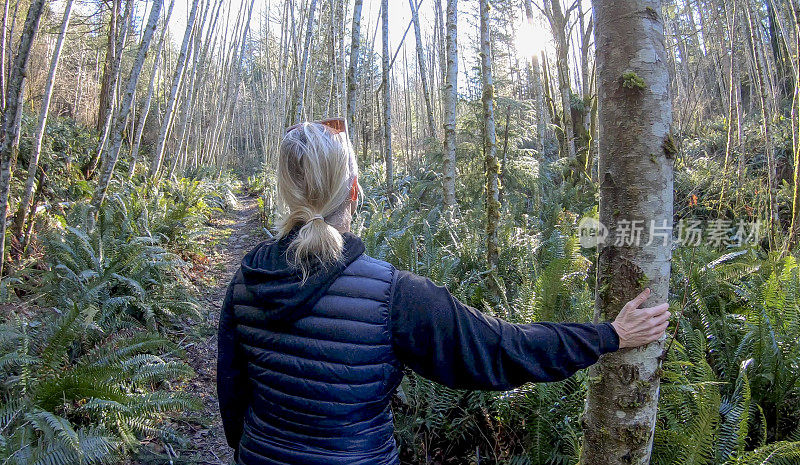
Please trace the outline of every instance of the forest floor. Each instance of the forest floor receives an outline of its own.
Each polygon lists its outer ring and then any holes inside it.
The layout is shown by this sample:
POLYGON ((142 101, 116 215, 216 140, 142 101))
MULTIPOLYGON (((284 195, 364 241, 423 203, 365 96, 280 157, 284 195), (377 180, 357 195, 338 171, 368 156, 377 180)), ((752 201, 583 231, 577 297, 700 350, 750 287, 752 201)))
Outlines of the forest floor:
POLYGON ((176 418, 173 426, 189 441, 184 447, 168 446, 166 450, 161 443, 152 442, 141 450, 137 462, 142 465, 165 464, 227 465, 232 463, 232 450, 228 447, 223 430, 218 408, 216 389, 217 327, 220 311, 228 284, 239 266, 242 257, 257 244, 266 238, 259 223, 257 202, 255 198, 239 195, 238 204, 232 210, 211 220, 208 241, 213 245, 207 257, 208 263, 199 282, 199 298, 201 321, 188 321, 181 346, 186 350, 186 361, 196 371, 196 376, 186 384, 185 390, 195 395, 202 403, 202 408, 183 417, 176 418))

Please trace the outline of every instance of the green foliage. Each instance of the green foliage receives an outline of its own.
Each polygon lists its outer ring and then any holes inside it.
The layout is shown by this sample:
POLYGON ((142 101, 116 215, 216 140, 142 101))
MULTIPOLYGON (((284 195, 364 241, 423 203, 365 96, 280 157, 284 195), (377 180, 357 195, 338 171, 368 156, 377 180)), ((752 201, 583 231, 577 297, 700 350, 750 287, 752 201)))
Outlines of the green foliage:
POLYGON ((174 441, 180 439, 164 421, 168 413, 197 407, 196 400, 178 392, 168 392, 171 383, 193 376, 192 369, 176 358, 180 352, 174 344, 154 333, 107 334, 95 321, 95 311, 74 305, 68 312, 45 314, 32 320, 20 317, 0 325, 0 412, 0 461, 11 464, 46 463, 53 464, 98 463, 117 463, 125 452, 138 446, 140 437, 149 436, 174 441))
POLYGON ((44 241, 51 268, 41 276, 45 299, 62 308, 68 308, 74 305, 98 310, 98 324, 110 327, 123 327, 135 322, 155 328, 157 324, 168 323, 175 315, 196 314, 196 306, 182 284, 181 268, 185 265, 182 260, 159 245, 159 236, 151 233, 152 219, 136 196, 124 198, 115 194, 104 205, 93 228, 89 224, 87 210, 78 204, 65 219, 66 227, 49 232, 44 241))
POLYGON ((647 87, 646 82, 639 76, 634 72, 627 72, 622 75, 622 87, 629 89, 639 91, 644 91, 647 87))
MULTIPOLYGON (((498 396, 498 419, 514 440, 511 444, 517 454, 524 454, 529 463, 536 464, 542 463, 567 465, 576 463, 581 449, 581 435, 580 419, 583 409, 586 390, 586 375, 580 375, 557 383, 537 384, 528 384, 498 396)), ((521 463, 512 460, 508 463, 521 463)))
POLYGON ((486 451, 492 449, 497 438, 487 438, 485 434, 496 434, 497 421, 489 416, 496 408, 495 394, 486 392, 454 390, 415 375, 409 375, 404 378, 399 389, 401 402, 395 407, 397 438, 400 446, 406 455, 405 459, 415 463, 425 462, 426 456, 451 463, 464 463, 458 459, 465 450, 473 454, 476 446, 486 451))
POLYGON ((57 205, 49 216, 39 215, 34 242, 44 253, 2 282, 4 301, 17 301, 0 329, 0 462, 10 464, 88 464, 119 463, 139 448, 143 439, 182 443, 186 440, 169 425, 171 416, 198 407, 198 400, 182 390, 184 382, 195 374, 182 360, 184 352, 166 336, 176 329, 184 330, 186 317, 199 318, 185 259, 208 244, 206 225, 211 216, 235 205, 238 182, 227 173, 215 174, 215 179, 196 172, 197 177, 166 180, 156 189, 146 185, 112 183, 107 200, 98 212, 92 212, 88 203, 93 183, 80 180, 70 186, 74 201, 57 205))

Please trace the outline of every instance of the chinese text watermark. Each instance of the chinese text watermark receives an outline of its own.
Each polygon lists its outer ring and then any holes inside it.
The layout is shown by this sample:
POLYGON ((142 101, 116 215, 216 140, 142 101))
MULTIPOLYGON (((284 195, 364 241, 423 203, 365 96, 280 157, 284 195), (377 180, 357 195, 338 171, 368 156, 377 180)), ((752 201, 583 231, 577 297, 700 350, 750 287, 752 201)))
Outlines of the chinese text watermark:
POLYGON ((744 220, 734 221, 723 219, 704 220, 692 219, 682 219, 673 226, 669 225, 667 220, 655 221, 620 219, 612 230, 595 218, 585 217, 578 223, 578 233, 580 245, 585 248, 596 247, 601 244, 620 246, 645 246, 674 244, 685 246, 695 246, 706 245, 714 247, 739 247, 749 244, 755 244, 760 241, 762 225, 760 221, 749 222, 744 220))

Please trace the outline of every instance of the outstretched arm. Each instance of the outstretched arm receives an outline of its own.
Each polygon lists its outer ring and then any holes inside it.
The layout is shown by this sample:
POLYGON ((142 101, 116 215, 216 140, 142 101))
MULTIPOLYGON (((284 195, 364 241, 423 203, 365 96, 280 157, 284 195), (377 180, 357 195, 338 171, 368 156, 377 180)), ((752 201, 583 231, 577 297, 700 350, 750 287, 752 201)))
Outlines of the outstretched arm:
MULTIPOLYGON (((633 333, 627 330, 620 338, 615 328, 622 328, 615 323, 586 324, 572 323, 546 323, 512 324, 485 314, 460 302, 445 288, 412 273, 400 271, 395 282, 391 312, 393 346, 398 359, 426 378, 454 388, 494 390, 507 390, 528 382, 559 381, 596 362, 602 354, 618 350, 622 341, 630 344, 633 333)), ((632 324, 629 317, 640 312, 630 311, 625 322, 626 328, 634 327, 638 339, 640 324, 632 324)), ((639 308, 637 303, 632 310, 652 310, 639 308)))

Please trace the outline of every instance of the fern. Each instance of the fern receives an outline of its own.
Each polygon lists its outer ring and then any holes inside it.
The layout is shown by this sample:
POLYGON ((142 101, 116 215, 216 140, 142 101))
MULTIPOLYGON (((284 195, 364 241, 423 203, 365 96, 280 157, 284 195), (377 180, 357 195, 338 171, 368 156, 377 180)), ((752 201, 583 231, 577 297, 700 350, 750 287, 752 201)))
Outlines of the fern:
POLYGON ((198 408, 198 401, 187 394, 165 391, 172 382, 190 377, 194 373, 188 366, 172 357, 180 352, 172 343, 156 335, 140 333, 133 336, 104 337, 102 332, 91 320, 92 312, 82 311, 75 304, 70 311, 49 321, 34 322, 18 319, 19 328, 8 324, 0 326, 0 341, 14 341, 18 344, 3 343, 1 357, 17 354, 25 363, 8 363, 0 370, 0 395, 5 399, 15 398, 0 405, 0 461, 7 463, 51 463, 55 464, 94 463, 113 463, 130 448, 138 446, 140 437, 146 435, 172 441, 181 440, 165 421, 171 413, 198 408), (22 368, 29 368, 27 377, 21 376, 22 368))

